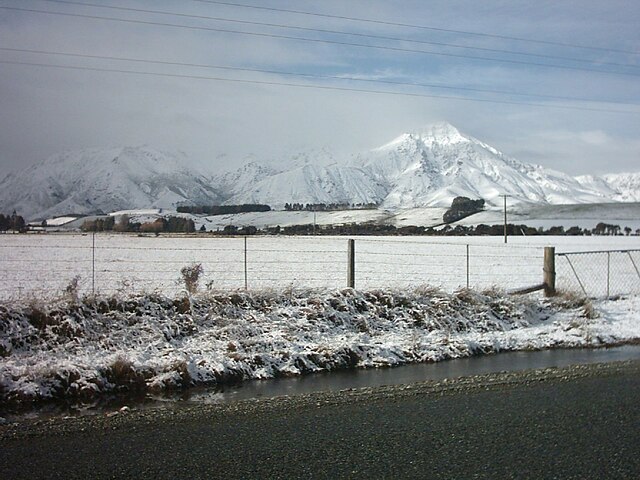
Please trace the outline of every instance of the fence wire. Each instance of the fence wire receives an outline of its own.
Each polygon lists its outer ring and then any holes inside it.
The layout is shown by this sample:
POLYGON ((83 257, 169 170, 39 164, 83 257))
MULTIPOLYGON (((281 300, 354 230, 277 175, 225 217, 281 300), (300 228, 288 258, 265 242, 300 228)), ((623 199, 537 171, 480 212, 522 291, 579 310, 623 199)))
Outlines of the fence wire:
POLYGON ((556 262, 557 282, 557 288, 576 291, 588 296, 597 298, 602 297, 609 298, 613 296, 636 294, 640 294, 640 250, 614 250, 610 251, 558 253, 556 262))
MULTIPOLYGON (((348 254, 347 237, 250 237, 246 238, 196 237, 162 237, 108 234, 84 235, 19 235, 5 236, 0 239, 0 300, 36 297, 54 297, 62 295, 77 283, 77 294, 137 293, 154 290, 172 296, 184 288, 180 271, 185 266, 201 263, 203 271, 199 281, 200 288, 218 290, 280 288, 343 288, 347 286, 348 254)), ((542 276, 542 247, 493 244, 471 245, 463 243, 437 242, 412 238, 379 239, 358 237, 355 249, 355 284, 357 289, 398 288, 432 285, 450 290, 466 286, 480 288, 495 286, 511 289, 540 283, 542 276)))

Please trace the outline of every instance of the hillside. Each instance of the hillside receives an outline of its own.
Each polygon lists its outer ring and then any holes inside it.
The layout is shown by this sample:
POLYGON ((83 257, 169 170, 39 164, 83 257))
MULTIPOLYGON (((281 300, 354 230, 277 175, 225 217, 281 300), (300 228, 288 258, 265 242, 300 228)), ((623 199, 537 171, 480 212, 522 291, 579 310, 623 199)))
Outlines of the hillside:
POLYGON ((107 149, 88 149, 55 155, 42 162, 17 173, 8 175, 0 183, 0 204, 3 211, 16 210, 26 218, 46 218, 73 213, 78 214, 108 213, 117 210, 135 208, 173 208, 180 202, 207 203, 217 203, 221 201, 219 194, 211 187, 209 178, 188 167, 186 158, 181 155, 162 152, 146 147, 107 149))

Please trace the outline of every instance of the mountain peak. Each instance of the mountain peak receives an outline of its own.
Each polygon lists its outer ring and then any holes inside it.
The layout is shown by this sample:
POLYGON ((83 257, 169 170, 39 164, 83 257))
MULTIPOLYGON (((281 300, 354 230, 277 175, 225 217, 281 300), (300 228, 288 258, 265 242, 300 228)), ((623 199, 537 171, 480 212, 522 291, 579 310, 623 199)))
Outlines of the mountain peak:
POLYGON ((435 145, 450 145, 470 142, 470 137, 465 136, 455 127, 446 121, 442 121, 425 125, 416 130, 402 134, 388 143, 376 149, 382 151, 396 148, 400 145, 410 148, 420 147, 422 145, 428 147, 435 145))
POLYGON ((427 144, 430 145, 434 143, 445 144, 451 144, 464 142, 468 142, 470 140, 461 133, 458 129, 446 121, 442 121, 426 125, 420 129, 408 135, 418 138, 427 144))

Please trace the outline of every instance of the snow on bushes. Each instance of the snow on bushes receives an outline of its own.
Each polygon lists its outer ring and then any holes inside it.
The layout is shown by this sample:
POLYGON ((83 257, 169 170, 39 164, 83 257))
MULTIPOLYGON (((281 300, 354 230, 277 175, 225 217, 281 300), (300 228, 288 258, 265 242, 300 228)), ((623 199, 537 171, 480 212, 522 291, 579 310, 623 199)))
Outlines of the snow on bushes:
POLYGON ((153 293, 134 297, 89 297, 50 304, 0 305, 0 402, 19 402, 63 398, 93 398, 100 394, 119 391, 156 392, 199 384, 218 384, 347 368, 392 366, 413 362, 428 362, 503 350, 530 349, 627 341, 632 337, 640 338, 637 326, 619 335, 610 319, 587 318, 594 309, 574 298, 551 301, 511 296, 497 290, 480 292, 464 289, 450 294, 430 287, 411 291, 381 290, 362 292, 349 289, 337 291, 238 292, 180 296, 175 299, 153 293))

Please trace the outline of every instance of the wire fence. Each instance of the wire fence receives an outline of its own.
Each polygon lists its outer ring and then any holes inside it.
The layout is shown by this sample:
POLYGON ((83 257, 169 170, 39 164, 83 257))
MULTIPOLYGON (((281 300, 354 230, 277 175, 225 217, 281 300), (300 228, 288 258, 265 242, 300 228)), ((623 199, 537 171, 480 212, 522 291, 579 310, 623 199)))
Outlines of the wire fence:
POLYGON ((556 269, 558 273, 558 288, 576 291, 590 297, 603 297, 610 298, 614 296, 634 294, 640 294, 640 250, 611 250, 605 251, 571 252, 557 254, 556 269))
MULTIPOLYGON (((3 272, 0 282, 0 298, 6 300, 32 297, 45 298, 61 295, 70 289, 80 294, 94 293, 108 294, 158 291, 172 296, 184 288, 180 271, 185 266, 201 263, 203 270, 199 284, 200 288, 213 290, 311 288, 345 288, 348 284, 349 253, 347 239, 343 237, 290 237, 280 236, 262 237, 160 237, 107 234, 49 235, 6 235, 0 241, 0 266, 3 272)), ((359 289, 398 288, 432 285, 449 290, 465 286, 479 288, 494 286, 512 288, 540 283, 542 275, 542 247, 494 244, 490 245, 472 245, 462 242, 440 242, 405 237, 385 238, 360 237, 355 240, 355 287, 359 289)))

